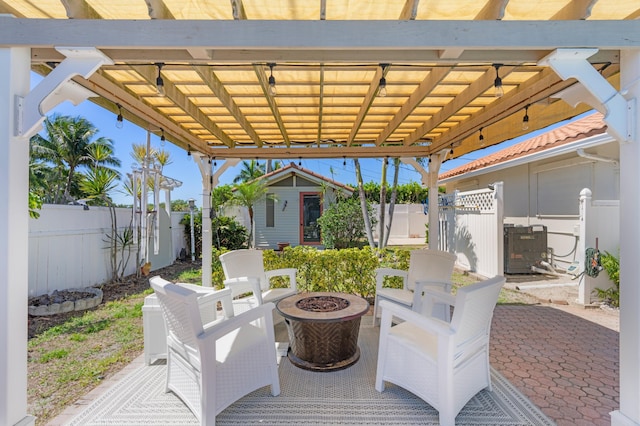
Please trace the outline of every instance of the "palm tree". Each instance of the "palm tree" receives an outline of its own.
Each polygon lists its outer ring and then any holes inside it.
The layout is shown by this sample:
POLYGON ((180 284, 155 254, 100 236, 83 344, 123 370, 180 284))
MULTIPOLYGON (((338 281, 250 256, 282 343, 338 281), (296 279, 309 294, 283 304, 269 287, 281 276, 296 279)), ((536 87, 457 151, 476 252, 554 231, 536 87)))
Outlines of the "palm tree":
POLYGON ((389 207, 388 214, 389 218, 384 240, 384 241, 380 243, 382 248, 386 247, 388 243, 393 217, 395 205, 397 194, 399 174, 400 164, 400 158, 394 158, 394 168, 395 166, 392 188, 392 192, 389 207))
POLYGON ((102 166, 120 166, 120 162, 113 154, 113 140, 102 137, 94 139, 99 131, 86 118, 54 115, 44 121, 45 136, 38 134, 31 138, 32 159, 52 164, 59 174, 64 177, 63 192, 66 201, 73 201, 74 186, 80 178, 76 174, 79 167, 102 166))
POLYGON ((239 173, 234 179, 233 183, 237 183, 248 182, 253 180, 265 174, 264 165, 259 164, 258 160, 252 160, 248 161, 242 161, 242 168, 239 173))
MULTIPOLYGON (((159 166, 160 173, 165 166, 172 163, 170 152, 166 150, 150 147, 148 155, 148 162, 149 166, 155 165, 159 166)), ((132 144, 132 151, 130 154, 133 159, 140 165, 144 165, 147 158, 147 147, 143 144, 132 144)), ((133 191, 133 181, 131 175, 124 184, 124 192, 129 195, 134 196, 133 191)), ((154 190, 155 181, 153 177, 149 176, 147 180, 147 186, 150 190, 154 190)), ((141 181, 136 182, 137 190, 137 194, 134 195, 139 199, 141 198, 141 181)), ((162 176, 161 182, 166 179, 162 176)))
POLYGON ((375 250, 375 243, 373 238, 373 234, 371 220, 368 213, 368 209, 366 197, 364 189, 364 185, 361 172, 360 164, 358 158, 353 158, 356 174, 357 186, 358 186, 360 202, 365 225, 365 229, 370 247, 375 250))
POLYGON ((104 205, 108 207, 111 219, 111 228, 110 232, 106 237, 106 241, 109 245, 112 276, 112 280, 115 282, 119 281, 123 275, 130 256, 130 248, 133 241, 131 227, 127 228, 122 234, 118 234, 117 218, 115 208, 109 194, 117 185, 118 176, 116 172, 104 167, 93 167, 89 171, 82 179, 80 183, 81 190, 87 195, 89 203, 94 203, 98 205, 104 205), (120 262, 118 262, 118 254, 119 250, 123 252, 120 262), (123 255, 125 250, 129 251, 128 256, 123 255))
POLYGON ((261 200, 266 198, 268 189, 264 182, 259 180, 252 182, 246 182, 239 185, 235 188, 234 196, 230 201, 230 203, 241 206, 246 207, 248 210, 250 221, 250 226, 248 240, 248 247, 252 248, 254 216, 254 205, 261 200))

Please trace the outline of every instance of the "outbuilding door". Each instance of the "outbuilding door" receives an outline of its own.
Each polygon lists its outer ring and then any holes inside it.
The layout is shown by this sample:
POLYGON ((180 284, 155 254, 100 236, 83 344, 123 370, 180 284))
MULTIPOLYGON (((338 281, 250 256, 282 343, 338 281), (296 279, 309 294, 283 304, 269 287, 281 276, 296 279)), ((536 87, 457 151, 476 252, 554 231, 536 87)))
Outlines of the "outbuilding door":
POLYGON ((320 228, 317 221, 322 213, 321 193, 316 192, 300 192, 300 240, 301 244, 317 245, 321 243, 320 228))

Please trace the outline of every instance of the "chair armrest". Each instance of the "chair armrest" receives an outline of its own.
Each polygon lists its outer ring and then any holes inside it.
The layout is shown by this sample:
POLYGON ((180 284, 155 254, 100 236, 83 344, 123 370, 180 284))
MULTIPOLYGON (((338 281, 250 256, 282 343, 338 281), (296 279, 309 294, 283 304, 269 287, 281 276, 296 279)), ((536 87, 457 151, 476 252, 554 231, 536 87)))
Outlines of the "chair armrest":
MULTIPOLYGON (((415 283, 413 298, 412 310, 424 314, 431 311, 435 302, 430 296, 433 292, 444 297, 450 296, 452 284, 450 281, 440 281, 418 280, 415 283), (423 303, 425 300, 429 310, 423 310, 423 303), (424 293, 427 297, 423 299, 423 295, 424 293)), ((453 304, 442 300, 439 302, 443 302, 447 304, 453 304)))
POLYGON ((454 332, 447 323, 437 319, 423 316, 418 313, 390 301, 382 300, 380 303, 382 314, 380 334, 387 333, 391 327, 393 318, 400 319, 410 323, 420 328, 429 333, 441 336, 452 336, 454 332))
POLYGON ((203 333, 196 337, 200 341, 216 340, 245 325, 253 323, 255 325, 257 320, 262 320, 258 323, 264 327, 267 333, 273 334, 273 316, 272 312, 275 306, 271 301, 224 321, 213 324, 205 328, 203 333))
POLYGON ((257 299, 260 306, 262 303, 262 292, 260 286, 260 282, 259 278, 255 277, 240 277, 236 278, 232 278, 224 280, 223 282, 225 286, 231 289, 231 293, 233 298, 248 293, 252 293, 257 299))
POLYGON ((455 307, 455 296, 448 292, 445 292, 433 289, 425 289, 424 292, 428 299, 432 301, 432 303, 442 303, 450 305, 455 307))
POLYGON ((375 272, 376 272, 376 289, 383 289, 384 276, 395 276, 403 278, 403 289, 406 289, 407 286, 408 272, 403 270, 391 268, 377 268, 375 272))
POLYGON ((297 290, 297 284, 296 280, 297 268, 282 268, 266 271, 265 270, 265 275, 268 281, 273 277, 280 276, 289 276, 289 285, 293 290, 297 290))
MULTIPOLYGON (((199 297, 201 295, 205 295, 213 293, 221 292, 228 293, 227 289, 218 290, 213 287, 205 287, 201 285, 194 284, 188 283, 184 283, 176 282, 175 284, 193 291, 198 293, 199 297)), ((222 295, 224 294, 220 293, 222 295)))
POLYGON ((197 294, 198 303, 200 307, 212 305, 213 309, 213 319, 209 312, 203 312, 201 308, 201 314, 206 322, 210 322, 207 320, 214 320, 217 318, 216 311, 216 306, 217 302, 221 303, 225 319, 235 316, 231 302, 232 297, 231 293, 231 289, 228 288, 217 290, 212 287, 205 287, 198 285, 187 283, 175 283, 178 285, 193 291, 197 294))

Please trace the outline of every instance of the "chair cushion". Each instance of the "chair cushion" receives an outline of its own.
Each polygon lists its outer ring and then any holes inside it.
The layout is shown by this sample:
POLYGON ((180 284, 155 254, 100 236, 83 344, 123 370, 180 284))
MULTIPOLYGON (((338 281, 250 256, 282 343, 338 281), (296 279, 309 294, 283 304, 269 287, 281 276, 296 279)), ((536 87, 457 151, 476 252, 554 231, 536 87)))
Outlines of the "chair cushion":
POLYGON ((377 294, 378 298, 382 298, 411 307, 413 303, 413 292, 408 290, 389 288, 378 289, 377 294))
POLYGON ((438 340, 436 335, 429 333, 422 329, 408 322, 404 322, 392 327, 389 333, 389 340, 400 347, 403 347, 420 353, 425 357, 435 363, 437 359, 438 347, 438 340))

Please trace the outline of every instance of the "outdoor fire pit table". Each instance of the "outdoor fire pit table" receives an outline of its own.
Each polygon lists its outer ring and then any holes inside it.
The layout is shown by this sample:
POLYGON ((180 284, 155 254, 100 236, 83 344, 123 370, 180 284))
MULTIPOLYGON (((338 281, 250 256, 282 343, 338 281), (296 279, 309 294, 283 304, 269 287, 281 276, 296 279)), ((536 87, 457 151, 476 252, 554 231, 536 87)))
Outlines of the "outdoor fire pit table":
POLYGON ((361 317, 369 310, 369 303, 361 297, 349 294, 328 292, 308 292, 290 296, 278 302, 277 309, 285 319, 290 343, 288 358, 296 366, 304 369, 323 372, 344 369, 357 362, 360 356, 360 351, 357 344, 361 317))

